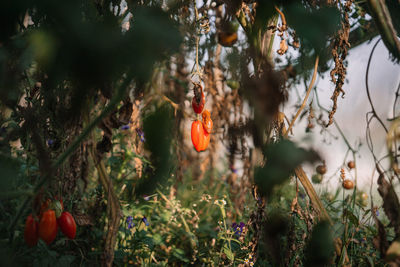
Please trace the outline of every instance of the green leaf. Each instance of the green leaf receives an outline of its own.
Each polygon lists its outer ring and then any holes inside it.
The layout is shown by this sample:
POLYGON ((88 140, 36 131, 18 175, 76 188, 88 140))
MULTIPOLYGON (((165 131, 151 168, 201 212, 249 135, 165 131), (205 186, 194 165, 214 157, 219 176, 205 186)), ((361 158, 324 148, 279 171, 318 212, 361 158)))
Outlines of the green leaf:
POLYGON ((184 262, 189 262, 189 260, 185 257, 185 253, 182 249, 176 248, 174 248, 172 254, 175 257, 184 262))
POLYGON ((234 260, 234 255, 230 249, 228 247, 226 243, 223 248, 223 251, 225 255, 226 255, 229 260, 233 262, 234 260))
POLYGON ((346 209, 344 211, 345 215, 349 218, 350 222, 354 225, 357 226, 359 225, 359 221, 358 219, 350 210, 346 209))

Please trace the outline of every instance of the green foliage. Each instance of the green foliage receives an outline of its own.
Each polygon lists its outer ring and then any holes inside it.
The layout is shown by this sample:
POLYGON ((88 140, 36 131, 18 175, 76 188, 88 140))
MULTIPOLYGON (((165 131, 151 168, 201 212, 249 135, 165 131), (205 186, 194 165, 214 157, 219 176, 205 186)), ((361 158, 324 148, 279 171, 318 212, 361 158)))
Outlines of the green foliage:
POLYGON ((303 162, 307 161, 312 162, 318 159, 318 157, 316 153, 312 151, 307 151, 301 148, 299 148, 292 142, 288 140, 281 140, 283 141, 266 146, 264 150, 264 156, 266 159, 266 164, 262 167, 256 167, 254 177, 255 182, 258 186, 263 194, 267 196, 270 194, 274 186, 282 183, 286 181, 294 171, 295 168, 303 162))

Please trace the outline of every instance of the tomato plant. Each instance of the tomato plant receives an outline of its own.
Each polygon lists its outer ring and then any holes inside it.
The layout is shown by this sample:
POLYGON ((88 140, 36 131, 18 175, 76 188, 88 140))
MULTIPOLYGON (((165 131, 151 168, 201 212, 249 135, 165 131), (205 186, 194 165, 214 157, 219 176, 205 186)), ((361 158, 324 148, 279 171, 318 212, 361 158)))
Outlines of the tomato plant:
POLYGON ((48 244, 49 244, 55 240, 57 233, 57 224, 55 212, 54 210, 46 210, 42 215, 40 219, 39 226, 39 237, 43 240, 48 244))
POLYGON ((66 211, 65 210, 57 220, 57 224, 58 224, 61 230, 64 235, 71 239, 74 239, 76 234, 76 225, 75 221, 73 217, 69 212, 66 211))
POLYGON ((26 220, 24 232, 24 238, 27 245, 31 247, 35 246, 37 243, 39 238, 38 233, 38 223, 34 218, 32 214, 29 214, 26 220))

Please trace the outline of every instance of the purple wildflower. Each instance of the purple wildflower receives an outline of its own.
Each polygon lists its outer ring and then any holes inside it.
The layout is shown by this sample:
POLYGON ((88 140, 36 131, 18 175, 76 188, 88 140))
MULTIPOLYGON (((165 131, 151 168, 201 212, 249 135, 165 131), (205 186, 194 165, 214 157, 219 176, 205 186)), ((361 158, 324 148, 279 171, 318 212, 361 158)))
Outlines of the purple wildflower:
POLYGON ((376 213, 375 213, 378 218, 379 215, 379 210, 376 210, 376 213))
POLYGON ((145 223, 146 226, 149 226, 149 223, 146 217, 144 215, 142 219, 143 223, 145 223))
POLYGON ((136 128, 136 131, 140 138, 141 142, 145 142, 144 132, 139 128, 136 128))
POLYGON ((239 171, 235 168, 234 167, 233 165, 230 165, 230 169, 232 172, 237 174, 238 172, 239 171))
POLYGON ((126 222, 128 225, 128 229, 130 229, 134 227, 135 225, 133 222, 133 218, 132 216, 128 216, 126 220, 126 222))
POLYGON ((149 201, 150 200, 150 196, 144 195, 143 194, 143 198, 145 201, 149 201))
POLYGON ((52 146, 54 144, 54 140, 52 139, 48 139, 47 141, 47 145, 50 146, 52 146))
POLYGON ((234 234, 238 237, 242 234, 243 230, 243 229, 245 225, 243 222, 240 222, 238 225, 235 221, 232 225, 233 230, 235 231, 234 234))
POLYGON ((128 124, 124 125, 119 128, 122 130, 129 130, 130 129, 130 125, 128 124))

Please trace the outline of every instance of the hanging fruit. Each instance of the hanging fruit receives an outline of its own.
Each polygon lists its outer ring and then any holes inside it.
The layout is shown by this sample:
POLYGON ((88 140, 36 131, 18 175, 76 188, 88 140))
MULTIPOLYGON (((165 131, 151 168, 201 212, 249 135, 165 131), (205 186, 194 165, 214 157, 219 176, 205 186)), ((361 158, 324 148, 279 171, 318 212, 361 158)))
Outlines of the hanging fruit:
POLYGON ((327 169, 325 163, 324 164, 317 166, 316 169, 317 173, 318 173, 322 175, 326 173, 327 171, 327 169))
POLYGON ((202 124, 206 132, 209 134, 211 133, 213 126, 213 122, 211 118, 210 112, 208 110, 204 110, 204 112, 202 114, 202 124))
POLYGON ((347 189, 351 189, 354 188, 354 184, 351 180, 345 179, 342 183, 343 188, 347 189))
POLYGON ((356 202, 361 206, 366 207, 368 204, 368 194, 362 191, 357 191, 356 198, 356 202))
POLYGON ((237 32, 238 26, 238 24, 228 21, 222 21, 217 35, 218 39, 218 43, 226 47, 230 47, 236 43, 238 38, 237 32))
POLYGON ((69 212, 66 211, 65 210, 57 220, 57 224, 59 225, 62 232, 62 233, 70 239, 74 239, 76 234, 76 225, 75 221, 73 217, 69 212))
POLYGON ((355 168, 355 162, 353 161, 349 161, 348 164, 347 163, 349 169, 351 169, 355 168))
POLYGON ((207 148, 210 140, 210 136, 208 132, 204 129, 203 124, 199 120, 195 120, 192 124, 191 131, 191 138, 193 145, 198 152, 203 151, 207 148))
POLYGON ((52 243, 56 237, 57 233, 57 224, 55 212, 54 210, 49 209, 43 213, 40 219, 39 226, 39 237, 48 244, 52 243))
POLYGON ((218 32, 218 43, 226 47, 230 47, 236 43, 238 37, 236 32, 218 32))
POLYGON ((312 178, 312 182, 316 184, 320 184, 321 183, 323 179, 323 175, 322 175, 318 173, 317 173, 313 175, 312 178))
POLYGON ((193 83, 194 85, 193 89, 194 93, 194 96, 192 100, 192 107, 195 113, 200 114, 202 113, 205 103, 205 97, 204 95, 202 86, 198 83, 193 83))
POLYGON ((24 237, 26 244, 30 247, 32 247, 36 245, 37 243, 39 238, 38 233, 38 223, 31 214, 29 214, 26 220, 24 232, 24 237))

